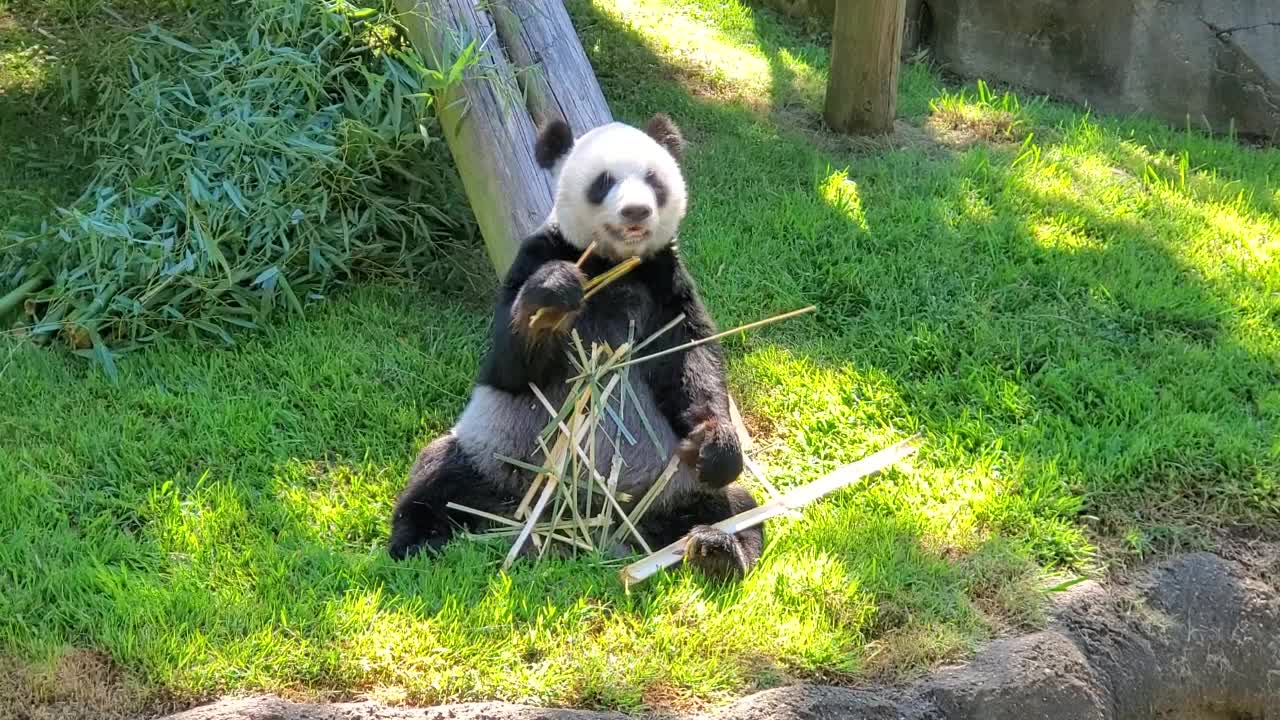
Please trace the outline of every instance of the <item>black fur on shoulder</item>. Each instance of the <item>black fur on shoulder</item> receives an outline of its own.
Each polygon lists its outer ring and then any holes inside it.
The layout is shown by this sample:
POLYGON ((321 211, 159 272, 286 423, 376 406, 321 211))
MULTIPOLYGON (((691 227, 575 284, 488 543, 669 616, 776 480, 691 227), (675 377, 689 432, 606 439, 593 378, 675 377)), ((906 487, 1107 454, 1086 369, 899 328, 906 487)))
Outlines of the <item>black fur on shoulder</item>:
POLYGON ((662 146, 678 161, 682 159, 685 147, 685 141, 681 131, 668 115, 661 113, 652 116, 644 131, 662 146))
POLYGON ((571 129, 566 121, 557 118, 550 121, 538 134, 535 146, 535 158, 539 166, 544 169, 551 169, 559 159, 569 152, 575 142, 571 129))

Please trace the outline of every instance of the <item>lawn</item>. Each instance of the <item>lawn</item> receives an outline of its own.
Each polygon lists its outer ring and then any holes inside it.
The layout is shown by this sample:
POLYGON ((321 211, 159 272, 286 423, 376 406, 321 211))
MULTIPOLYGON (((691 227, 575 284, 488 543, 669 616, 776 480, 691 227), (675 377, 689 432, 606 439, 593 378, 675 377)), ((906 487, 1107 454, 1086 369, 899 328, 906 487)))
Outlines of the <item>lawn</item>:
MULTIPOLYGON (((117 706, 251 689, 330 697, 364 694, 415 704, 490 698, 628 709, 702 706, 796 679, 845 682, 910 673, 962 655, 986 637, 1036 626, 1047 591, 1065 579, 1178 548, 1203 546, 1234 525, 1272 533, 1280 524, 1280 153, 977 86, 948 84, 925 63, 903 67, 897 138, 873 142, 838 139, 820 130, 827 38, 738 0, 569 0, 569 8, 616 117, 634 122, 667 111, 688 133, 691 210, 680 242, 716 321, 725 328, 813 302, 820 312, 728 341, 732 385, 775 484, 791 487, 916 432, 924 444, 909 468, 811 506, 801 518, 772 523, 766 557, 741 587, 718 587, 676 571, 625 593, 611 570, 572 560, 497 571, 503 548, 459 541, 440 558, 393 564, 382 551, 391 504, 418 446, 448 427, 464 403, 484 342, 491 285, 478 252, 460 252, 417 280, 363 284, 226 347, 166 339, 118 359, 118 383, 80 357, 4 337, 0 356, 0 657, 19 669, 0 689, 0 705, 74 693, 56 680, 89 657, 131 687, 117 706)), ((58 47, 0 1, 0 230, 29 231, 85 182, 75 141, 54 131, 73 123, 75 109, 59 105, 58 47)))

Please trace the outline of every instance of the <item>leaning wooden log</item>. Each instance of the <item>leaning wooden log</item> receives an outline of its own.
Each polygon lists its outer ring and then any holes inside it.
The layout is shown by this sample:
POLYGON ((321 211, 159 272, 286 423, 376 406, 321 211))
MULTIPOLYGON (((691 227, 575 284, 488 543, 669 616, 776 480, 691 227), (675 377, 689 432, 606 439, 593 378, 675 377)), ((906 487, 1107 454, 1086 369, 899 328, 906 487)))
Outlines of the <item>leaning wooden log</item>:
POLYGON ((520 239, 534 231, 546 218, 554 201, 552 176, 536 164, 533 151, 537 128, 552 118, 564 119, 578 135, 613 119, 562 2, 554 0, 398 0, 401 26, 428 68, 445 72, 472 42, 479 53, 478 62, 466 71, 463 80, 445 91, 435 104, 441 125, 495 270, 502 277, 514 258, 520 239))
MULTIPOLYGON (((731 535, 761 524, 767 520, 798 509, 824 496, 882 471, 897 462, 915 453, 918 448, 914 437, 895 444, 859 461, 844 466, 812 482, 789 491, 781 496, 752 509, 716 523, 711 526, 731 535)), ((682 560, 687 538, 681 538, 660 550, 625 567, 620 573, 624 585, 629 586, 644 580, 665 568, 677 564, 682 560)))
POLYGON ((489 0, 499 38, 517 72, 517 79, 523 92, 527 109, 536 127, 541 127, 554 118, 564 119, 578 134, 612 121, 609 107, 562 2, 542 0, 489 0))

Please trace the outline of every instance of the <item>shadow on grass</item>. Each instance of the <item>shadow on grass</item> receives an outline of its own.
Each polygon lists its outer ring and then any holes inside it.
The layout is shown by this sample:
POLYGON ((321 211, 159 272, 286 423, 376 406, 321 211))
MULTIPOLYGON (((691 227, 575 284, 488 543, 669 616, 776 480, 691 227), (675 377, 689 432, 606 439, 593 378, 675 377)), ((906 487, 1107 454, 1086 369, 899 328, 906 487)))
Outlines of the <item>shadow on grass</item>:
POLYGON ((59 88, 58 61, 47 39, 33 31, 26 18, 18 17, 14 8, 0 7, 0 146, 5 149, 0 155, 0 231, 29 232, 39 228, 40 221, 48 216, 57 203, 70 201, 88 178, 85 159, 75 138, 70 132, 71 119, 60 106, 55 90, 59 88))

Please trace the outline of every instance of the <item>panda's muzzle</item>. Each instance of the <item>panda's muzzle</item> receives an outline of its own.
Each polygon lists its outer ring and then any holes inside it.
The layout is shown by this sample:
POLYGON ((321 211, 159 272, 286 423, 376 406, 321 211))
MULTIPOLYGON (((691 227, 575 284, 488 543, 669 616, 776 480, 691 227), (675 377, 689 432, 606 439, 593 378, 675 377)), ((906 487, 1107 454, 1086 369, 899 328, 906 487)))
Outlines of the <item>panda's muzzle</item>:
POLYGON ((629 224, 618 226, 606 223, 605 227, 608 233, 616 240, 622 243, 637 243, 642 242, 648 238, 651 234, 650 228, 644 224, 629 224))

